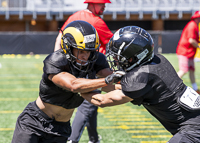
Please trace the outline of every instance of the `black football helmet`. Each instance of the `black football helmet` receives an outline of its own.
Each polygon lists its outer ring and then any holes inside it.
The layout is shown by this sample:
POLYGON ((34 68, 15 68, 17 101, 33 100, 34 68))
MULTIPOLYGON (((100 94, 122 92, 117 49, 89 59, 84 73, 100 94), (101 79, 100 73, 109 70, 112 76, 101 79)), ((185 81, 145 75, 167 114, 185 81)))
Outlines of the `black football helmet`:
POLYGON ((112 38, 110 40, 108 46, 108 51, 107 58, 113 70, 121 70, 128 71, 137 66, 143 65, 144 64, 151 60, 154 56, 154 44, 153 40, 151 36, 148 32, 141 28, 136 26, 126 26, 116 31, 112 38), (132 60, 129 59, 132 58, 132 60))
POLYGON ((61 47, 66 55, 67 59, 70 61, 74 68, 75 68, 80 71, 85 72, 87 72, 91 70, 94 64, 98 57, 100 44, 99 42, 99 38, 98 34, 96 30, 92 25, 87 22, 79 20, 69 23, 62 32, 61 43, 61 47), (90 54, 89 60, 85 61, 78 59, 78 56, 74 56, 72 51, 73 49, 74 48, 75 48, 79 50, 84 50, 92 52, 90 54), (76 60, 82 61, 80 62, 82 63, 77 63, 76 60))

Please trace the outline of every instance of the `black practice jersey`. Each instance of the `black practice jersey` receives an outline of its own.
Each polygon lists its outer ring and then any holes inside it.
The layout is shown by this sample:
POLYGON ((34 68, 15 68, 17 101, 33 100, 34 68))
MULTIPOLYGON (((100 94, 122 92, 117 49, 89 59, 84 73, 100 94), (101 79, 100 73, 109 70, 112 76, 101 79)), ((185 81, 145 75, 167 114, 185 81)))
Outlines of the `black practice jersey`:
POLYGON ((123 77, 121 81, 122 89, 123 93, 133 99, 132 103, 136 105, 143 105, 153 116, 159 120, 168 131, 174 134, 180 129, 189 127, 189 125, 200 125, 200 117, 197 115, 200 115, 199 111, 195 112, 191 112, 187 111, 180 107, 177 101, 178 96, 184 94, 182 93, 186 90, 186 86, 178 76, 176 72, 168 60, 164 56, 160 55, 155 55, 151 63, 134 68, 123 77), (193 120, 189 118, 194 117, 193 120))
POLYGON ((67 59, 66 56, 62 50, 61 49, 47 56, 45 60, 42 62, 44 63, 42 81, 41 79, 40 86, 40 92, 39 94, 43 102, 48 103, 55 105, 61 106, 67 109, 70 109, 78 107, 83 101, 84 100, 78 93, 74 93, 70 91, 65 90, 57 86, 51 81, 48 79, 48 75, 51 74, 57 74, 63 72, 67 72, 73 75, 78 78, 79 77, 85 78, 94 79, 96 74, 97 73, 101 70, 107 68, 109 68, 109 66, 104 55, 100 53, 92 71, 88 73, 82 73, 75 69, 70 63, 67 59))

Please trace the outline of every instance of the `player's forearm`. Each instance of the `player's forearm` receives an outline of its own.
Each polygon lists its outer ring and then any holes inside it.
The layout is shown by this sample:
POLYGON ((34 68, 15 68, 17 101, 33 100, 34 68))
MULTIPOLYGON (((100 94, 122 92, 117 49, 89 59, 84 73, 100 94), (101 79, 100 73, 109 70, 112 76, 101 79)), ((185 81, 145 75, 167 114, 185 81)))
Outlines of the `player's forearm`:
POLYGON ((121 84, 116 84, 112 85, 108 85, 102 88, 101 91, 108 92, 115 90, 121 90, 121 84))
POLYGON ((103 94, 99 94, 94 92, 90 92, 88 93, 81 93, 81 96, 85 99, 92 104, 93 104, 100 107, 106 107, 109 102, 107 101, 106 103, 105 100, 107 100, 104 96, 103 94))
POLYGON ((90 80, 91 79, 78 78, 72 82, 73 86, 73 87, 77 87, 75 91, 83 93, 88 92, 89 92, 98 88, 103 87, 108 85, 112 85, 114 83, 118 82, 122 77, 122 76, 126 73, 122 71, 118 71, 113 73, 112 74, 107 76, 106 78, 102 78, 90 80))
POLYGON ((95 89, 103 87, 107 85, 105 82, 105 79, 103 78, 95 79, 91 80, 91 79, 78 78, 72 82, 73 90, 75 92, 85 93, 88 92, 95 90, 95 89))
POLYGON ((81 96, 85 99, 92 104, 97 105, 95 106, 100 106, 101 104, 101 100, 91 98, 95 95, 99 93, 90 92, 88 93, 81 93, 81 96))
POLYGON ((101 107, 105 107, 118 105, 126 103, 131 101, 134 100, 124 95, 121 90, 115 90, 105 94, 101 94, 93 92, 85 93, 81 93, 81 96, 87 100, 91 103, 97 106, 101 107))
POLYGON ((108 92, 115 90, 115 85, 106 85, 108 86, 102 87, 101 91, 108 92))
POLYGON ((104 78, 96 79, 89 79, 81 78, 77 78, 69 73, 65 72, 61 72, 63 73, 55 74, 57 75, 51 74, 48 76, 49 80, 50 80, 59 87, 72 92, 76 93, 80 92, 79 93, 89 92, 92 91, 96 89, 107 85, 104 78))

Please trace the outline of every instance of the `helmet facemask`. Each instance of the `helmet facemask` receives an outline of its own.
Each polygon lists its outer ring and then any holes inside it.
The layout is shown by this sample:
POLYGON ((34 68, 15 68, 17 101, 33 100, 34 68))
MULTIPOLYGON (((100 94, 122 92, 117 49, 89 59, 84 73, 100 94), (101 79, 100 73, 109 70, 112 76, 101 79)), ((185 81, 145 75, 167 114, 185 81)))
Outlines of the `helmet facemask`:
MULTIPOLYGON (((72 58, 71 62, 75 68, 82 72, 87 72, 91 71, 98 57, 98 51, 94 50, 96 51, 91 51, 90 49, 89 53, 90 51, 90 55, 88 59, 89 60, 82 60, 78 58, 81 51, 83 51, 82 49, 76 48, 78 50, 77 55, 78 56, 74 56, 74 54, 71 55, 71 60, 72 58)), ((73 51, 73 48, 72 49, 73 51)))
POLYGON ((109 50, 107 56, 107 61, 108 61, 110 65, 112 70, 114 71, 119 70, 121 70, 125 71, 126 67, 130 66, 129 65, 129 63, 127 59, 123 56, 119 54, 114 52, 115 51, 109 50))
POLYGON ((91 71, 91 68, 92 70, 94 64, 98 58, 99 49, 100 45, 96 48, 97 49, 93 48, 89 50, 84 50, 86 49, 88 49, 81 46, 82 45, 77 45, 71 42, 70 41, 69 39, 64 36, 63 35, 64 41, 63 39, 63 44, 65 48, 64 50, 66 50, 66 56, 69 61, 70 61, 74 68, 82 72, 87 72, 91 71), (88 59, 89 60, 82 60, 78 58, 81 51, 90 51, 90 55, 88 59), (76 57, 73 53, 73 50, 74 48, 78 50, 76 57), (68 48, 66 48, 66 45, 68 45, 68 48), (78 61, 80 62, 77 62, 78 61))

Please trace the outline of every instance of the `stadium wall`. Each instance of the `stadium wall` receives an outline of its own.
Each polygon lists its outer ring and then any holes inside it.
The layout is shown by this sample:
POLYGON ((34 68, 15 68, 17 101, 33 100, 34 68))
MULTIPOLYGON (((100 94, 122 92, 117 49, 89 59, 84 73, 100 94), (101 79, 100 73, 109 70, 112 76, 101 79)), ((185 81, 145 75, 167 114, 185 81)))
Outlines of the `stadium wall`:
MULTIPOLYGON (((0 55, 7 54, 48 54, 53 52, 55 41, 58 34, 58 32, 0 32, 0 55)), ((175 53, 178 42, 182 31, 156 31, 158 32, 152 31, 148 31, 152 36, 153 37, 155 49, 154 48, 155 53, 175 53)))
POLYGON ((1 56, 3 54, 47 54, 52 53, 54 48, 55 40, 58 34, 57 32, 0 32, 0 52, 1 56))

